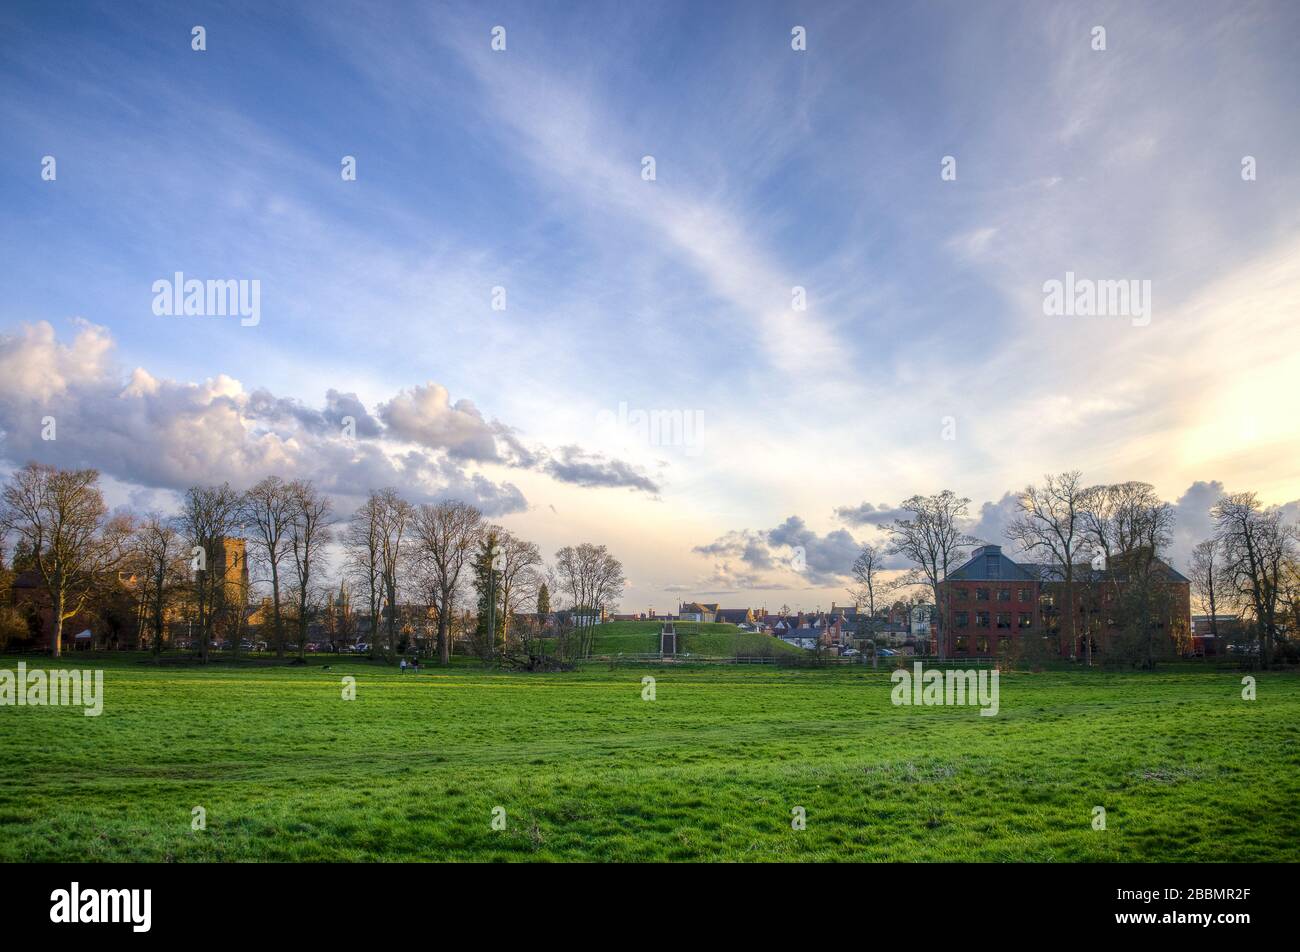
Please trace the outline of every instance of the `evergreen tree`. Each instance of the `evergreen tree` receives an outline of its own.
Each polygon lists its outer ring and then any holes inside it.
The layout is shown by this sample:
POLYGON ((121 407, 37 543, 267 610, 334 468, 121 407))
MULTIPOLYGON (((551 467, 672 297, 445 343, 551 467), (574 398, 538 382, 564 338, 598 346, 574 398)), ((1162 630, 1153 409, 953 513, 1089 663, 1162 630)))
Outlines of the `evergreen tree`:
POLYGON ((476 594, 477 617, 475 623, 473 641, 475 651, 485 660, 495 656, 504 644, 505 612, 500 602, 501 595, 500 572, 492 569, 492 563, 498 552, 498 534, 494 531, 488 531, 480 542, 472 564, 473 584, 476 594), (489 615, 493 616, 493 631, 489 633, 489 615), (497 602, 494 609, 490 602, 490 598, 497 602))

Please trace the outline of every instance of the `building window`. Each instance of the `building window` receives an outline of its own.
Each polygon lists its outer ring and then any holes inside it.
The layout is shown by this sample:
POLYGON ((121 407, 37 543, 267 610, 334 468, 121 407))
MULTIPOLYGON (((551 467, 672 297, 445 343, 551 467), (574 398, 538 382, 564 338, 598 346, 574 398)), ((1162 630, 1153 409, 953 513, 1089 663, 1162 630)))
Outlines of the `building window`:
POLYGON ((1018 590, 1018 601, 1022 603, 1030 603, 1032 596, 1031 590, 1022 588, 1018 590))
POLYGON ((986 554, 985 559, 986 568, 985 575, 991 579, 996 579, 1000 578, 1000 570, 1001 566, 1000 557, 995 554, 986 554))
POLYGON ((999 589, 997 595, 997 601, 1011 601, 1011 591, 1008 589, 999 589))
POLYGON ((1019 627, 1023 629, 1030 628, 1032 625, 1032 613, 1020 613, 1019 618, 1019 627))
POLYGON ((976 627, 989 627, 990 621, 990 613, 986 611, 981 611, 976 613, 976 627))
POLYGON ((979 636, 976 640, 976 645, 977 653, 983 654, 987 654, 989 650, 989 640, 988 636, 979 636))
POLYGON ((1001 612, 997 614, 997 627, 1000 629, 1009 629, 1011 626, 1010 613, 1003 613, 1001 612))
POLYGON ((956 591, 956 599, 959 601, 967 601, 969 597, 969 593, 968 589, 959 587, 956 591))
POLYGON ((988 601, 990 598, 990 590, 986 588, 977 588, 975 591, 976 601, 988 601))
POLYGON ((966 611, 959 611, 955 613, 955 618, 956 626, 962 628, 969 627, 969 613, 966 611))
POLYGON ((955 640, 955 652, 963 653, 968 650, 968 640, 966 636, 958 635, 955 640))

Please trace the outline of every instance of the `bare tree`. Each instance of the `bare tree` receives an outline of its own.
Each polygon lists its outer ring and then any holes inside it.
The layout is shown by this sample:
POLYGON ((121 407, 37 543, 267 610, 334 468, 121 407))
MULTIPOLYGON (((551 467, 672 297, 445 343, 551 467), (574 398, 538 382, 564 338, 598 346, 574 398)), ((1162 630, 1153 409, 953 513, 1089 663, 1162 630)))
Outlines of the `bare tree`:
POLYGON ((381 549, 383 498, 373 490, 365 502, 356 510, 345 528, 342 540, 345 559, 345 569, 358 583, 367 598, 371 628, 371 643, 375 642, 379 629, 379 611, 383 596, 384 581, 381 549))
POLYGON ((1094 565, 1101 565, 1098 584, 1110 586, 1114 608, 1121 622, 1121 629, 1136 641, 1143 667, 1154 668, 1156 645, 1169 604, 1168 580, 1159 557, 1171 541, 1174 522, 1174 508, 1160 499, 1152 485, 1138 481, 1090 487, 1085 493, 1081 510, 1085 543, 1094 552, 1094 565))
POLYGON ((622 563, 602 545, 583 543, 576 546, 566 546, 556 553, 555 570, 560 592, 567 596, 569 611, 577 617, 578 653, 581 658, 589 655, 594 642, 594 628, 603 612, 616 608, 626 585, 622 563))
POLYGON ((1211 511, 1216 524, 1216 539, 1222 548, 1225 569, 1239 598, 1250 609, 1259 638, 1261 663, 1266 666, 1271 663, 1273 645, 1280 631, 1279 606, 1283 596, 1286 564, 1295 556, 1296 529, 1283 523, 1280 510, 1263 508, 1253 492, 1225 495, 1211 511))
POLYGON ((300 658, 304 656, 311 616, 317 573, 321 567, 322 551, 331 539, 332 504, 329 498, 318 491, 310 481, 296 481, 288 485, 292 500, 291 519, 288 526, 288 548, 295 576, 295 590, 298 598, 297 609, 298 644, 300 658))
POLYGON ((1211 636, 1215 638, 1218 648, 1218 617, 1221 610, 1232 602, 1233 593, 1221 543, 1215 537, 1203 541, 1194 548, 1188 567, 1189 579, 1193 595, 1202 611, 1209 615, 1211 636))
POLYGON ((1282 593, 1281 597, 1290 616, 1284 619, 1284 626, 1292 631, 1300 631, 1300 558, 1293 554, 1286 558, 1283 564, 1282 581, 1282 593))
POLYGON ((847 590, 858 608, 858 617, 862 620, 862 609, 866 610, 865 622, 859 620, 859 625, 866 624, 865 636, 871 639, 873 668, 878 668, 878 658, 876 633, 878 621, 877 616, 877 596, 886 594, 889 589, 880 575, 883 567, 884 553, 875 546, 867 542, 856 558, 851 571, 855 583, 847 590))
POLYGON ((273 632, 277 655, 283 659, 285 652, 285 644, 282 605, 281 564, 286 556, 287 545, 286 538, 293 515, 295 505, 294 492, 279 476, 268 476, 249 489, 242 501, 242 520, 248 531, 248 545, 255 560, 268 571, 271 589, 273 632))
POLYGON ((14 473, 4 488, 0 510, 0 536, 16 535, 29 552, 51 603, 53 627, 51 643, 53 657, 61 655, 62 624, 81 610, 100 577, 117 567, 126 555, 131 526, 126 518, 110 519, 98 483, 99 473, 93 469, 63 470, 47 465, 32 463, 14 473))
POLYGON ((1095 486, 1084 491, 1080 512, 1086 544, 1091 546, 1094 553, 1103 557, 1107 566, 1116 560, 1136 560, 1148 566, 1170 543, 1174 521, 1173 507, 1161 500, 1150 483, 1130 481, 1123 483, 1095 486))
POLYGON ((508 643, 511 635, 511 629, 517 616, 525 612, 535 602, 542 577, 540 570, 542 560, 537 545, 522 539, 505 530, 498 530, 498 546, 500 567, 498 574, 499 599, 503 620, 503 636, 508 643))
POLYGON ((946 656, 945 640, 949 627, 947 606, 943 605, 940 596, 940 584, 958 563, 964 551, 979 541, 962 531, 960 524, 967 516, 970 499, 956 496, 950 489, 933 496, 914 496, 904 501, 899 508, 911 514, 910 518, 896 520, 888 528, 891 538, 890 551, 908 558, 916 567, 900 581, 900 585, 925 584, 929 586, 935 608, 935 618, 940 621, 936 642, 940 659, 946 656))
POLYGON ((226 600, 226 573, 232 567, 227 564, 226 540, 232 537, 240 526, 242 497, 231 488, 227 482, 219 486, 196 486, 186 490, 182 512, 178 519, 178 528, 189 550, 193 606, 198 616, 201 661, 207 663, 210 642, 226 600))
MULTIPOLYGON (((1079 471, 1069 471, 1056 475, 1045 475, 1042 488, 1030 484, 1018 496, 1019 515, 1007 529, 1007 536, 1026 552, 1041 552, 1047 555, 1053 565, 1059 568, 1065 588, 1065 614, 1068 618, 1067 635, 1072 652, 1077 639, 1076 623, 1078 615, 1075 594, 1075 563, 1086 551, 1084 524, 1084 511, 1088 496, 1079 471)), ((1089 636, 1086 640, 1086 659, 1089 666, 1092 662, 1091 645, 1093 640, 1089 636)))
POLYGON ((399 574, 406 560, 406 553, 404 547, 408 540, 410 527, 415 515, 415 509, 410 503, 400 497, 394 489, 384 489, 376 495, 377 507, 380 576, 386 605, 386 637, 385 653, 390 657, 397 647, 397 627, 399 574))
POLYGON ((152 634, 152 650, 155 655, 160 654, 166 625, 166 614, 175 592, 185 581, 185 554, 181 538, 171 521, 156 513, 150 513, 136 530, 132 542, 132 558, 140 577, 139 592, 143 616, 147 621, 152 634))
POLYGON ((414 520, 414 543, 421 574, 437 619, 437 644, 440 662, 445 665, 450 662, 450 637, 452 618, 461 582, 462 570, 471 559, 482 532, 482 513, 476 508, 463 502, 447 501, 438 504, 420 506, 414 520))

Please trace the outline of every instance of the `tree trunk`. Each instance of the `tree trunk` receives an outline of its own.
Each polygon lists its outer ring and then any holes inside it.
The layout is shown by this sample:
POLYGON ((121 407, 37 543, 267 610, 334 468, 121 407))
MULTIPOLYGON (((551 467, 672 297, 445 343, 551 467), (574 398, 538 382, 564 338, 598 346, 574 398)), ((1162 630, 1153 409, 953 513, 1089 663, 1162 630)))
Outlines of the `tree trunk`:
POLYGON ((205 602, 207 596, 203 593, 203 588, 206 584, 206 579, 201 583, 198 610, 199 620, 200 653, 199 657, 202 664, 206 664, 208 660, 209 645, 208 622, 208 612, 205 602))
POLYGON ((284 637, 280 600, 280 590, 278 580, 278 567, 273 557, 271 561, 273 597, 273 620, 277 650, 277 658, 283 660, 285 652, 284 637))
POLYGON ((449 664, 450 656, 449 647, 448 626, 444 611, 440 616, 438 624, 437 645, 440 663, 444 665, 449 664))
MULTIPOLYGON (((1067 567, 1065 583, 1065 591, 1069 617, 1069 636, 1072 653, 1078 639, 1078 610, 1080 606, 1076 604, 1073 581, 1072 567, 1067 567)), ((1084 653, 1087 667, 1092 667, 1090 626, 1085 625, 1085 642, 1084 653)))
POLYGON ((943 660, 946 656, 945 646, 943 640, 946 636, 947 626, 946 622, 947 616, 947 604, 941 605, 939 585, 937 584, 931 587, 934 601, 934 612, 932 618, 932 628, 936 628, 935 635, 936 652, 939 660, 943 660))
POLYGON ((64 597, 62 592, 57 592, 54 597, 53 626, 51 649, 53 657, 61 657, 61 645, 63 622, 64 597))

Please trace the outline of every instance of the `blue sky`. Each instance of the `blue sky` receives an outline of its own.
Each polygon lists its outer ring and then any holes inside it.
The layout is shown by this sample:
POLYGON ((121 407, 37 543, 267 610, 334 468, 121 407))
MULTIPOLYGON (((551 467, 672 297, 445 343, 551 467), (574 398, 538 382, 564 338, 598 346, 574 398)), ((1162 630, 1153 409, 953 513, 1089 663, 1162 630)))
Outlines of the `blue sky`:
POLYGON ((581 539, 607 543, 629 566, 628 608, 665 607, 682 595, 739 604, 823 606, 845 597, 835 567, 876 530, 839 512, 947 487, 971 497, 981 530, 996 535, 1011 492, 1045 472, 1078 467, 1092 480, 1148 479, 1171 501, 1188 496, 1187 532, 1203 517, 1197 484, 1256 490, 1270 503, 1296 499, 1299 426, 1280 396, 1300 372, 1300 174, 1297 170, 1300 10, 1292 3, 560 4, 9 4, 0 13, 0 269, 0 417, 7 463, 34 457, 101 467, 120 501, 159 505, 190 481, 247 481, 270 469, 317 478, 348 504, 369 485, 393 482, 419 498, 468 497, 547 550, 581 539), (1044 316, 1042 284, 1065 274, 1152 282, 1151 322, 1044 316), (151 283, 180 271, 191 277, 260 280, 261 322, 153 314, 151 283), (621 406, 698 414, 699 447, 661 446, 602 423, 621 406), (359 446, 333 433, 345 408, 361 409, 359 446), (814 568, 802 575, 783 566, 792 544, 804 544, 814 568), (40 417, 58 411, 60 440, 39 441, 40 417), (339 176, 342 156, 357 157, 357 181, 339 176), (807 51, 791 50, 792 26, 807 28, 807 51), (793 286, 807 288, 808 310, 790 308, 793 286), (943 156, 956 158, 956 181, 939 179, 943 156), (207 50, 191 50, 193 25, 206 27, 207 50), (490 49, 493 26, 506 27, 507 50, 490 49), (41 180, 44 155, 57 158, 57 180, 41 180), (1095 25, 1106 28, 1106 50, 1090 48, 1095 25), (494 286, 506 288, 506 310, 491 309, 494 286), (1259 176, 1243 182, 1240 162, 1250 155, 1259 176), (656 160, 655 181, 641 178, 644 155, 656 160))

